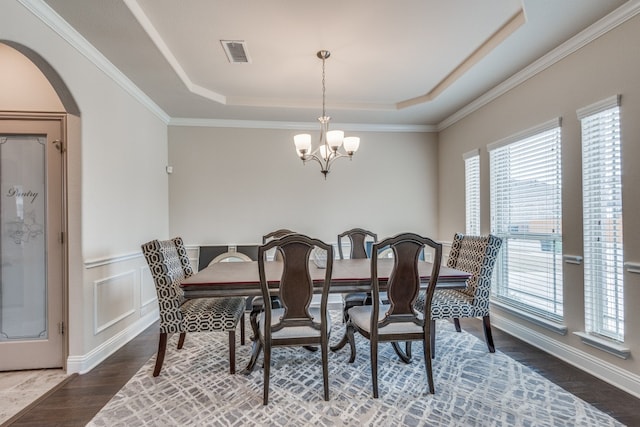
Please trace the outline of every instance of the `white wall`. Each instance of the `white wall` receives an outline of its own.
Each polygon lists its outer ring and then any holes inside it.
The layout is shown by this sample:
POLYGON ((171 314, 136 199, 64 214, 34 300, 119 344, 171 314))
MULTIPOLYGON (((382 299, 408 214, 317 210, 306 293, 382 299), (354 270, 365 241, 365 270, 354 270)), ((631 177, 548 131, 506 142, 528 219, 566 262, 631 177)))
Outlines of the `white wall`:
MULTIPOLYGON (((54 16, 48 14, 46 6, 38 2, 31 3, 32 10, 27 10, 19 1, 3 0, 0 18, 0 39, 23 46, 35 52, 58 73, 80 109, 80 117, 70 116, 68 149, 69 233, 69 351, 68 366, 70 372, 88 370, 157 316, 149 307, 148 271, 140 254, 140 244, 155 237, 168 237, 168 183, 165 168, 167 161, 166 118, 146 107, 143 98, 137 98, 123 88, 127 83, 109 76, 115 75, 107 64, 98 68, 95 52, 54 16), (37 16, 43 16, 56 30, 45 24, 37 16)), ((44 105, 37 92, 21 92, 12 96, 5 94, 0 109, 38 110, 57 108, 49 102, 44 105)), ((27 87, 34 82, 41 85, 41 79, 32 73, 14 72, 10 87, 27 87)), ((2 59, 3 68, 9 64, 2 59)))
MULTIPOLYGON (((635 17, 546 69, 440 133, 440 180, 439 198, 440 216, 440 237, 445 240, 455 232, 464 229, 464 172, 463 153, 479 147, 481 155, 482 232, 490 232, 488 144, 557 117, 562 117, 563 219, 563 253, 582 256, 581 163, 581 132, 576 110, 617 94, 621 94, 624 232, 624 255, 626 261, 640 262, 640 224, 637 213, 640 208, 640 169, 636 166, 640 155, 640 84, 640 58, 638 41, 640 37, 640 15, 635 17)), ((583 289, 583 269, 581 265, 565 264, 563 271, 565 323, 569 330, 567 336, 561 336, 504 312, 495 307, 491 309, 494 324, 600 376, 635 394, 640 395, 640 322, 640 312, 636 308, 640 295, 640 275, 626 272, 624 277, 625 319, 625 345, 631 349, 631 357, 625 360, 583 344, 573 332, 584 330, 583 289)))
POLYGON ((353 227, 361 227, 377 233, 381 239, 407 230, 434 237, 437 232, 437 141, 434 134, 422 133, 345 132, 362 137, 360 148, 352 160, 338 158, 325 181, 316 162, 303 165, 296 154, 293 143, 294 131, 284 130, 169 126, 169 160, 174 172, 170 176, 170 234, 183 236, 187 244, 238 244, 261 243, 262 235, 279 228, 288 228, 334 243, 339 233, 353 227))

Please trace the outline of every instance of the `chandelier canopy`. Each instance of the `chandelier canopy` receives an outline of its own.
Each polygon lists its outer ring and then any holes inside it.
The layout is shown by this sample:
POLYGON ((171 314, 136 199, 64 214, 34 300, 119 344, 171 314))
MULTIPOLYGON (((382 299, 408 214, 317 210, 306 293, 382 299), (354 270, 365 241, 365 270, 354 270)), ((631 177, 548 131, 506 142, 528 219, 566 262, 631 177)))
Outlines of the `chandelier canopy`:
POLYGON ((325 60, 330 57, 330 52, 326 50, 317 51, 317 57, 322 60, 322 116, 318 118, 320 125, 320 137, 318 147, 312 152, 311 134, 299 134, 294 136, 294 142, 297 154, 305 164, 309 160, 313 160, 317 161, 321 168, 321 173, 326 177, 330 170, 332 163, 337 159, 343 157, 349 157, 350 160, 354 153, 359 149, 360 137, 344 137, 344 132, 339 130, 329 130, 329 125, 330 117, 326 115, 325 108, 325 60))

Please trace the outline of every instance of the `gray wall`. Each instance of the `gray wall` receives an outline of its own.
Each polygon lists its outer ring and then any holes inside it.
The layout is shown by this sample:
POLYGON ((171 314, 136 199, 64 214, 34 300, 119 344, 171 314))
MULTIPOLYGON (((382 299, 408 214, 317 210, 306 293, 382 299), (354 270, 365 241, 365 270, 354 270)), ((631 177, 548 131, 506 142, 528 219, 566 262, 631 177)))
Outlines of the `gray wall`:
MULTIPOLYGON (((637 163, 640 158, 640 53, 638 41, 640 30, 640 17, 636 16, 533 77, 441 132, 439 136, 439 188, 440 238, 446 239, 458 230, 464 230, 464 172, 463 153, 479 147, 481 155, 482 232, 490 232, 488 144, 556 117, 562 117, 563 215, 563 250, 565 254, 582 255, 581 164, 581 132, 576 110, 617 94, 622 94, 621 118, 622 122, 624 252, 625 261, 640 262, 640 224, 637 213, 640 209, 639 185, 640 173, 637 163)), ((583 287, 583 269, 581 265, 564 264, 564 301, 565 323, 570 332, 564 337, 493 308, 495 324, 573 363, 578 363, 590 371, 640 395, 640 362, 637 356, 640 352, 640 312, 636 308, 640 295, 640 275, 625 272, 625 345, 631 349, 632 355, 627 361, 585 345, 573 332, 584 330, 583 287)))
MULTIPOLYGON (((436 134, 418 133, 345 132, 362 137, 360 148, 352 160, 338 158, 325 181, 316 162, 302 164, 294 149, 293 136, 297 132, 285 130, 169 126, 169 160, 174 172, 169 176, 170 212, 170 230, 172 235, 183 235, 187 244, 236 244, 261 242, 261 236, 275 229, 288 228, 335 243, 337 234, 352 227, 367 228, 384 238, 407 230, 433 236, 437 233, 438 216, 437 211, 438 152, 436 134)), ((319 129, 309 129, 313 135, 319 129)))
MULTIPOLYGON (((154 288, 140 252, 140 243, 158 237, 168 237, 168 183, 165 168, 167 161, 167 118, 150 108, 144 95, 130 89, 134 86, 121 78, 110 65, 102 63, 98 55, 64 23, 35 3, 30 11, 18 1, 4 0, 0 17, 0 39, 31 52, 58 74, 56 84, 65 86, 65 93, 73 97, 79 112, 68 116, 68 141, 67 159, 69 279, 67 292, 68 314, 68 348, 67 368, 70 373, 87 371, 157 318, 154 288), (56 30, 45 24, 38 15, 43 16, 56 30)), ((3 94, 0 98, 0 110, 43 111, 61 111, 62 104, 45 84, 46 80, 34 65, 4 46, 0 51, 0 57, 3 94)))

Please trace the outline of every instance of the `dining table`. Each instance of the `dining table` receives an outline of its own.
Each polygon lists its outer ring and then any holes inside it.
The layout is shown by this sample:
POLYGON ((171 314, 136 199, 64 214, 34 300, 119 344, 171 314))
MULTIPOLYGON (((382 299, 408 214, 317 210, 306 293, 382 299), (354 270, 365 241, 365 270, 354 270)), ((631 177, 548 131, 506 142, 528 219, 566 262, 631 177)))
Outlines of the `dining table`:
MULTIPOLYGON (((243 296, 262 296, 261 292, 257 261, 246 261, 242 262, 221 262, 211 264, 183 281, 181 285, 185 298, 243 296)), ((370 259, 337 259, 333 261, 330 293, 371 292, 371 264, 370 259)), ((448 288, 457 289, 464 288, 466 280, 470 277, 470 273, 446 267, 441 266, 437 284, 437 288, 448 288)), ((265 273, 268 282, 275 292, 282 273, 283 264, 279 261, 266 261, 265 266, 265 273)), ((394 260, 390 258, 378 259, 378 276, 381 290, 383 290, 392 271, 394 260)), ((321 292, 322 283, 325 277, 325 269, 310 261, 310 274, 314 283, 317 283, 317 293, 321 292)), ((426 287, 430 278, 432 263, 425 261, 419 261, 419 272, 421 281, 426 287)))
MULTIPOLYGON (((262 296, 257 261, 245 261, 243 262, 225 262, 213 263, 181 282, 181 286, 185 298, 224 297, 241 296, 245 297, 262 296)), ((337 259, 333 261, 330 293, 371 292, 371 259, 337 259)), ((463 289, 470 274, 463 271, 441 266, 437 284, 437 289, 463 289)), ((270 287, 277 294, 278 284, 282 274, 283 266, 282 261, 266 261, 265 266, 265 274, 270 287)), ((380 290, 384 291, 395 261, 391 258, 380 258, 378 262, 378 277, 380 290)), ((326 270, 311 260, 309 271, 316 288, 316 293, 321 293, 326 270)), ((428 286, 433 265, 426 261, 418 261, 420 280, 424 287, 428 286)), ((255 366, 260 348, 254 336, 252 354, 249 362, 243 373, 250 373, 255 366)))

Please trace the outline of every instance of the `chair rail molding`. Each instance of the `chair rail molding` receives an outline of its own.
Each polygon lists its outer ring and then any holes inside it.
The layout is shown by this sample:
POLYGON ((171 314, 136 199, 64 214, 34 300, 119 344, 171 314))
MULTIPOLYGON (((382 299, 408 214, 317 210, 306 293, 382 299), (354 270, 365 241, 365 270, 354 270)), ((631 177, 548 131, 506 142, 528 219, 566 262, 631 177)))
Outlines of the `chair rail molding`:
POLYGON ((139 258, 142 258, 142 252, 133 252, 135 253, 130 253, 99 258, 90 259, 84 260, 84 265, 85 269, 90 269, 111 264, 117 263, 139 258))

